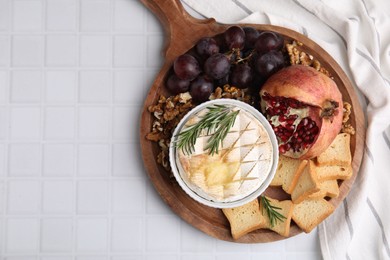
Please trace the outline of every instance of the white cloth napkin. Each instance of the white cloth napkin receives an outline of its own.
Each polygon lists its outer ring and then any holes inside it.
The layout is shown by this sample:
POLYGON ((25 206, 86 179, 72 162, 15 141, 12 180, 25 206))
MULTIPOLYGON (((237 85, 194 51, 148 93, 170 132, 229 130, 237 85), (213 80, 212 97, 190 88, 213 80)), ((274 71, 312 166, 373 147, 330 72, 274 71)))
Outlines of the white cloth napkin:
POLYGON ((361 168, 355 183, 346 199, 331 216, 319 226, 319 233, 322 252, 324 259, 390 259, 390 127, 390 5, 387 0, 330 0, 322 2, 321 0, 267 0, 182 0, 192 12, 207 18, 212 17, 222 23, 263 23, 283 26, 299 31, 315 41, 334 57, 347 74, 360 96, 367 120, 366 146, 361 168))

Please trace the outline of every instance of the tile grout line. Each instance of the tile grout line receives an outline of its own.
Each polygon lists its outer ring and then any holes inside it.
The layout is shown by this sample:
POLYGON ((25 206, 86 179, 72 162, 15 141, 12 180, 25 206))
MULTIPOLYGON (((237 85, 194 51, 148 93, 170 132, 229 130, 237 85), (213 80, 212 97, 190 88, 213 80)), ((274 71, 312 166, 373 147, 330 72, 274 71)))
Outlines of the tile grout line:
POLYGON ((4 157, 2 158, 5 165, 3 167, 4 174, 3 178, 3 192, 4 196, 2 198, 2 204, 3 208, 2 217, 2 226, 0 227, 2 231, 0 238, 2 242, 0 249, 1 254, 6 254, 6 236, 8 227, 7 222, 8 221, 7 216, 8 205, 7 201, 8 195, 9 177, 8 179, 9 171, 9 152, 10 148, 9 139, 10 131, 8 126, 10 118, 9 96, 10 88, 10 72, 8 71, 6 78, 7 78, 6 85, 6 95, 5 105, 7 125, 5 135, 5 141, 3 146, 4 148, 4 157))
MULTIPOLYGON (((40 32, 36 31, 15 31, 17 32, 12 31, 10 32, 0 31, 0 36, 7 35, 13 36, 16 35, 30 35, 34 36, 47 35, 72 35, 77 36, 79 32, 67 31, 50 31, 44 29, 44 30, 40 32)), ((82 33, 88 35, 104 35, 111 34, 117 36, 144 36, 146 32, 138 32, 124 31, 126 30, 120 31, 115 30, 111 31, 110 30, 104 31, 82 30, 79 31, 82 33)), ((158 36, 165 34, 160 32, 146 31, 147 35, 158 36)))
MULTIPOLYGON (((111 178, 116 181, 120 181, 139 180, 144 180, 144 178, 143 177, 131 176, 115 176, 111 178)), ((109 178, 105 176, 86 176, 84 177, 78 177, 77 180, 81 181, 100 180, 106 180, 109 178)), ((23 176, 10 177, 7 179, 12 180, 27 180, 32 181, 30 180, 35 180, 37 179, 31 176, 27 176, 23 175, 23 176)), ((72 180, 72 177, 62 176, 54 177, 48 177, 49 180, 54 181, 61 181, 72 180)), ((8 214, 11 215, 13 214, 8 214)))
MULTIPOLYGON (((101 139, 96 141, 94 140, 88 140, 81 142, 78 143, 81 145, 96 144, 98 145, 103 144, 107 144, 108 140, 101 139)), ((41 142, 37 139, 31 140, 31 141, 19 139, 20 140, 17 139, 12 141, 12 143, 13 144, 38 144, 41 142)), ((58 140, 52 139, 54 140, 45 141, 42 143, 47 144, 74 144, 68 140, 58 140)), ((111 142, 113 142, 113 144, 139 144, 139 142, 131 141, 122 141, 118 140, 117 142, 116 140, 111 142)), ((28 175, 19 175, 17 176, 9 176, 9 178, 28 177, 28 175)), ((124 175, 113 176, 114 178, 125 177, 127 177, 124 175)), ((0 142, 0 144, 7 145, 7 143, 11 143, 11 142, 0 142)), ((101 176, 94 176, 97 178, 103 177, 101 176)), ((62 176, 57 176, 58 179, 62 176)), ((78 178, 84 178, 82 176, 78 178)), ((85 179, 87 176, 84 177, 85 179)), ((132 176, 127 176, 130 177, 132 176)))
POLYGON ((13 53, 13 37, 9 35, 12 30, 13 26, 13 3, 9 3, 10 14, 8 18, 9 26, 8 33, 10 40, 10 44, 9 48, 10 52, 10 58, 8 66, 7 80, 6 85, 8 86, 6 96, 7 98, 5 102, 7 109, 7 120, 6 137, 6 148, 4 162, 5 160, 5 179, 3 205, 4 208, 2 216, 3 218, 3 234, 1 234, 2 239, 2 252, 5 256, 8 252, 7 247, 7 235, 9 227, 7 226, 8 221, 7 214, 8 208, 8 204, 9 182, 8 178, 10 170, 10 162, 9 164, 10 158, 9 154, 10 148, 10 144, 9 140, 10 134, 10 129, 9 124, 10 126, 11 110, 10 106, 11 94, 11 82, 12 78, 11 76, 11 72, 13 53))
POLYGON ((75 4, 76 10, 76 19, 74 31, 76 35, 77 39, 76 62, 78 68, 71 68, 75 73, 76 88, 74 92, 73 104, 74 110, 74 137, 73 142, 75 154, 74 155, 73 183, 73 217, 72 224, 73 222, 72 246, 72 256, 75 260, 76 255, 78 251, 78 239, 77 235, 79 226, 78 223, 78 216, 77 205, 79 193, 78 190, 78 183, 77 179, 79 172, 78 173, 79 167, 79 130, 78 132, 79 124, 79 110, 80 82, 80 57, 81 39, 80 35, 81 5, 81 1, 77 0, 73 0, 75 4))
MULTIPOLYGON (((44 153, 45 145, 43 142, 45 134, 45 126, 46 118, 44 102, 43 98, 43 94, 45 91, 45 84, 42 84, 41 89, 41 94, 40 98, 41 100, 39 105, 40 111, 40 130, 39 135, 40 135, 39 139, 40 155, 40 170, 38 175, 34 178, 39 180, 40 195, 39 202, 39 206, 38 204, 40 215, 39 213, 38 220, 39 225, 38 228, 39 232, 38 237, 39 237, 38 246, 38 250, 37 255, 39 258, 42 250, 43 232, 42 233, 43 225, 43 219, 42 215, 43 207, 43 187, 44 157, 44 153)), ((44 72, 45 56, 44 52, 44 61, 41 68, 41 77, 43 83, 45 80, 44 72)), ((46 42, 44 39, 43 44, 43 48, 45 50, 46 42)))
POLYGON ((32 217, 36 220, 38 224, 37 231, 37 237, 38 239, 37 244, 37 248, 35 249, 35 253, 37 257, 41 256, 42 249, 43 247, 42 243, 43 239, 43 219, 44 221, 43 212, 43 187, 44 155, 44 150, 45 146, 43 142, 45 134, 45 106, 44 102, 45 84, 46 77, 45 76, 46 54, 46 37, 42 33, 45 29, 45 22, 44 18, 46 13, 46 1, 42 0, 41 11, 41 34, 39 34, 42 38, 42 53, 43 57, 41 65, 37 67, 37 71, 40 72, 40 77, 42 84, 40 88, 40 101, 33 105, 33 107, 39 107, 40 111, 40 119, 39 140, 38 142, 40 150, 39 152, 40 158, 40 170, 38 174, 32 179, 38 183, 39 191, 38 205, 37 214, 34 218, 31 212, 27 217, 32 217))
MULTIPOLYGON (((36 213, 31 213, 30 215, 34 217, 38 217, 40 216, 50 218, 55 218, 68 217, 66 218, 72 217, 72 213, 69 213, 59 212, 57 213, 45 213, 41 215, 42 214, 36 213)), ((130 218, 133 216, 138 218, 144 216, 144 214, 138 213, 137 214, 131 213, 118 213, 117 217, 124 218, 130 218)), ((176 216, 171 214, 173 213, 149 213, 148 215, 151 217, 155 217, 160 216, 165 217, 176 216)), ((25 218, 25 215, 22 215, 26 212, 20 212, 16 213, 6 215, 12 218, 25 218)), ((78 215, 80 219, 84 219, 89 217, 94 216, 95 213, 82 213, 78 214, 78 215)), ((96 213, 99 217, 100 216, 104 213, 98 212, 96 213)))
MULTIPOLYGON (((143 66, 134 65, 134 66, 130 65, 113 67, 105 65, 103 66, 97 66, 99 65, 91 66, 92 65, 85 66, 79 65, 81 66, 71 66, 63 65, 59 66, 51 65, 47 67, 50 71, 76 70, 89 71, 98 71, 100 72, 109 70, 118 71, 127 71, 131 69, 137 69, 141 70, 146 68, 143 66)), ((8 69, 11 71, 25 71, 23 70, 38 71, 39 73, 40 69, 39 66, 31 65, 31 67, 25 66, 19 66, 17 65, 8 69)), ((160 67, 151 65, 150 64, 149 69, 157 70, 157 73, 160 67)), ((35 102, 30 102, 33 103, 35 102)))
POLYGON ((114 74, 113 66, 114 48, 114 37, 112 36, 113 30, 112 31, 113 21, 113 11, 114 5, 112 0, 108 3, 110 4, 110 33, 111 37, 110 42, 111 46, 111 60, 110 58, 111 65, 110 72, 110 77, 111 88, 109 101, 110 112, 111 116, 109 122, 110 127, 109 128, 109 134, 108 132, 109 138, 108 145, 109 149, 108 158, 108 167, 106 174, 108 178, 107 182, 108 188, 108 197, 107 210, 108 214, 107 215, 108 219, 107 230, 108 235, 107 242, 107 258, 111 258, 112 248, 112 232, 113 234, 112 227, 113 223, 112 204, 113 193, 112 186, 113 188, 112 179, 112 173, 108 169, 113 168, 110 166, 114 164, 112 163, 113 151, 112 146, 113 140, 113 128, 114 126, 113 121, 114 115, 113 117, 114 112, 113 105, 114 74))

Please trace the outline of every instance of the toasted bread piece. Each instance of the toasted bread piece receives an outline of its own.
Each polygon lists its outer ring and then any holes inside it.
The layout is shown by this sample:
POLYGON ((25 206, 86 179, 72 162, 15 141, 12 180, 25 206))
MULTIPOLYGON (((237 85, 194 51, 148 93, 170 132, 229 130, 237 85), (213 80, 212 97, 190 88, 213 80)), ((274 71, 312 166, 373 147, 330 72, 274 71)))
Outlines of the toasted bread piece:
POLYGON ((350 142, 350 135, 346 133, 342 133, 337 135, 335 139, 327 149, 321 154, 317 157, 317 161, 320 166, 326 165, 350 166, 352 158, 351 159, 350 142))
POLYGON ((272 230, 285 237, 289 236, 289 233, 291 220, 293 209, 293 203, 289 200, 280 201, 267 197, 269 200, 272 206, 276 207, 281 209, 274 209, 277 211, 282 214, 285 218, 286 219, 278 220, 274 224, 274 226, 271 226, 270 220, 268 217, 266 210, 264 210, 262 203, 260 203, 260 207, 263 218, 265 221, 265 225, 262 227, 272 230))
POLYGON ((302 201, 312 194, 319 191, 319 184, 317 176, 315 169, 315 165, 313 161, 310 160, 308 165, 305 168, 299 177, 299 178, 291 194, 292 201, 295 203, 298 203, 302 201))
POLYGON ((239 207, 222 209, 223 212, 227 218, 230 224, 231 228, 231 232, 234 239, 237 239, 250 232, 257 229, 264 227, 266 223, 264 218, 261 213, 259 204, 257 199, 256 199, 244 205, 239 207))
POLYGON ((300 161, 298 160, 283 156, 279 156, 278 166, 273 180, 271 181, 270 185, 273 186, 282 186, 284 182, 286 176, 293 176, 297 169, 300 163, 300 161))
POLYGON ((353 172, 352 165, 347 165, 349 166, 317 166, 316 168, 317 176, 320 181, 328 180, 332 180, 339 179, 344 180, 348 179, 352 176, 353 172))
POLYGON ((292 184, 293 186, 296 182, 296 176, 300 174, 305 166, 306 166, 307 162, 306 160, 300 161, 302 160, 293 159, 288 157, 282 156, 280 156, 279 159, 277 170, 273 179, 270 185, 273 186, 282 186, 282 187, 287 193, 291 193, 292 189, 293 189, 292 184))
POLYGON ((328 202, 324 199, 308 199, 294 205, 293 210, 292 218, 297 225, 305 232, 308 233, 320 223, 334 211, 333 205, 328 202))
POLYGON ((279 156, 278 166, 273 179, 272 180, 270 184, 270 186, 282 186, 284 178, 284 172, 282 170, 283 166, 282 161, 283 160, 282 157, 284 156, 279 156))
POLYGON ((339 193, 339 188, 337 180, 326 180, 324 181, 320 181, 319 184, 319 191, 308 196, 310 197, 307 197, 311 199, 318 198, 318 199, 321 198, 328 197, 333 198, 338 197, 339 193))
POLYGON ((282 186, 283 190, 289 194, 291 194, 295 188, 296 185, 300 177, 308 163, 308 160, 300 160, 300 163, 298 167, 293 175, 286 175, 282 186))

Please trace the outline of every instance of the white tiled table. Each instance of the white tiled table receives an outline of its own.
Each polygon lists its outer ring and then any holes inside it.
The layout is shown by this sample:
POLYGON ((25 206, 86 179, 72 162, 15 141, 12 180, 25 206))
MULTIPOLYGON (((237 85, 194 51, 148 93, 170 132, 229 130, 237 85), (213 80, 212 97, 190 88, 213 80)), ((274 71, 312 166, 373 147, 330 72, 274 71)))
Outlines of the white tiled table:
POLYGON ((138 123, 142 102, 162 62, 160 52, 162 48, 163 31, 156 19, 137 0, 0 0, 0 259, 13 260, 76 260, 183 259, 221 260, 238 259, 320 259, 320 251, 316 232, 275 243, 249 245, 229 243, 216 240, 191 227, 170 211, 158 196, 145 175, 139 151, 138 123))

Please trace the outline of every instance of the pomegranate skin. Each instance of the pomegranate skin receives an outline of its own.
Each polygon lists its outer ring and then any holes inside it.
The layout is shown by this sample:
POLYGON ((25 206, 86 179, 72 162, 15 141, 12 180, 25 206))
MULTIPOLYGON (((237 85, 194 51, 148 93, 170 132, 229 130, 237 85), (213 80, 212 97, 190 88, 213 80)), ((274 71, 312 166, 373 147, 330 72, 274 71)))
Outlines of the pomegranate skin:
POLYGON ((340 131, 342 126, 343 108, 342 96, 335 82, 327 76, 310 67, 302 65, 293 65, 279 71, 270 77, 263 86, 260 92, 260 98, 266 93, 274 97, 277 96, 295 99, 312 107, 310 118, 316 123, 319 128, 319 132, 311 146, 299 152, 286 152, 284 155, 289 157, 301 159, 308 159, 313 158, 325 151, 335 138, 340 131), (337 103, 338 107, 334 108, 331 116, 324 116, 322 112, 332 105, 337 103))

